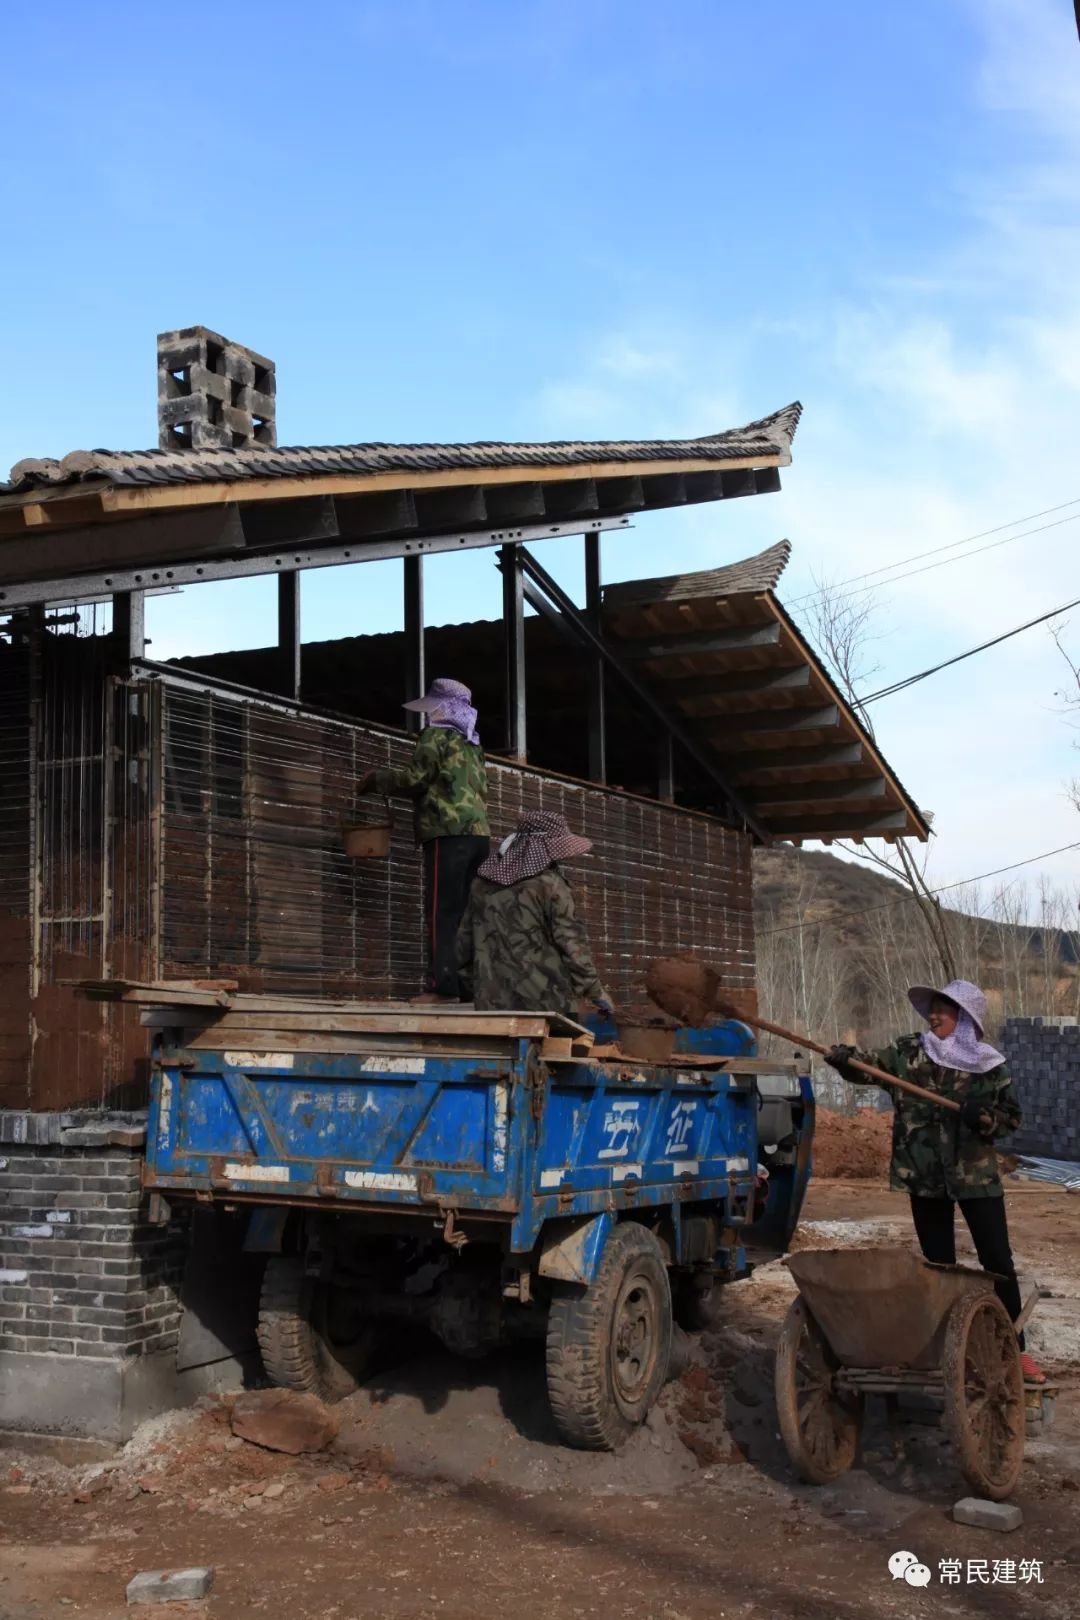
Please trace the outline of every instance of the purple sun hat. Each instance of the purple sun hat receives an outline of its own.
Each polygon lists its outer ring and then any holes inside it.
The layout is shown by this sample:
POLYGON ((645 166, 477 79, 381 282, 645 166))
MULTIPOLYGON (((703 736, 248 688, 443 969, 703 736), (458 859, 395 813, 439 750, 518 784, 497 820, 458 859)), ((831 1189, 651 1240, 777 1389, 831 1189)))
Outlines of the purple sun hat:
POLYGON ((476 728, 477 712, 471 701, 471 690, 464 684, 451 678, 441 677, 433 680, 424 696, 403 703, 406 710, 427 714, 429 725, 442 729, 458 730, 471 744, 479 745, 479 736, 476 728))
POLYGON ((979 987, 969 981, 955 980, 942 987, 914 986, 909 989, 908 996, 910 1002, 923 1019, 929 1017, 932 1002, 935 997, 941 997, 952 1002, 969 1016, 976 1029, 979 1040, 983 1038, 988 1012, 987 998, 979 987))

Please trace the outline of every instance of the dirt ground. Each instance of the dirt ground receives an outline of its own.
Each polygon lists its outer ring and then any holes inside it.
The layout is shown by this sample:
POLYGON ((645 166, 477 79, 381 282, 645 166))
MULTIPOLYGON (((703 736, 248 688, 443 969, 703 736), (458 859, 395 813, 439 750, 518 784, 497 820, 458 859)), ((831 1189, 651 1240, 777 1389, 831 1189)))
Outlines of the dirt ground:
MULTIPOLYGON (((179 1413, 144 1427, 125 1450, 102 1464, 72 1468, 7 1450, 0 1454, 0 1617, 4 1620, 119 1620, 127 1582, 138 1570, 210 1564, 217 1574, 207 1602, 131 1611, 164 1620, 199 1614, 209 1620, 362 1620, 375 1615, 401 1620, 490 1620, 619 1614, 620 1620, 697 1620, 706 1616, 763 1620, 990 1615, 1064 1620, 1080 1613, 1080 1198, 1036 1183, 1013 1183, 1008 1194, 1013 1245, 1025 1280, 1052 1289, 1029 1337, 1060 1388, 1053 1428, 1030 1442, 1018 1501, 1025 1524, 1009 1537, 954 1524, 948 1510, 965 1489, 936 1423, 911 1411, 890 1429, 872 1402, 859 1466, 826 1489, 796 1484, 777 1434, 771 1389, 771 1347, 794 1286, 781 1263, 770 1263, 727 1291, 725 1325, 699 1341, 694 1361, 632 1444, 614 1458, 569 1452, 556 1444, 543 1394, 542 1354, 536 1345, 484 1362, 462 1363, 426 1348, 341 1406, 342 1431, 332 1452, 294 1460, 232 1437, 224 1407, 179 1413), (925 1589, 891 1577, 887 1560, 899 1550, 913 1553, 932 1573, 925 1589), (940 1560, 960 1560, 958 1580, 942 1582, 940 1560)), ((906 1205, 877 1182, 814 1181, 798 1245, 909 1241, 906 1205)))

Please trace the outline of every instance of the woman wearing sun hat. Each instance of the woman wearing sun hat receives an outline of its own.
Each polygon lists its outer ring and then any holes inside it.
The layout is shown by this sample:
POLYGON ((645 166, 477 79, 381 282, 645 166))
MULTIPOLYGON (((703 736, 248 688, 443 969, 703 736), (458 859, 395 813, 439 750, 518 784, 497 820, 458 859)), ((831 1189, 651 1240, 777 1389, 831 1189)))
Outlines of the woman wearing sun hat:
POLYGON ((457 959, 463 995, 483 1011, 533 1010, 558 1012, 576 1018, 579 1002, 587 1000, 609 1016, 613 1011, 611 1000, 599 979, 582 922, 576 915, 572 891, 559 863, 589 851, 592 841, 571 833, 563 816, 553 812, 533 811, 522 814, 516 829, 479 867, 458 936, 457 959))
MULTIPOLYGON (((832 1047, 826 1060, 853 1084, 875 1084, 848 1066, 854 1056, 960 1104, 960 1111, 947 1110, 898 1089, 890 1089, 895 1111, 890 1181, 893 1189, 908 1192, 918 1242, 926 1259, 937 1264, 956 1264, 954 1210, 959 1204, 983 1268, 995 1275, 996 1292, 1014 1321, 1021 1312, 1021 1295, 1010 1247, 1003 1190, 994 1142, 1018 1130, 1022 1114, 1003 1054, 983 1039, 988 1007, 984 993, 969 981, 955 980, 942 987, 912 986, 907 997, 929 1026, 924 1033, 902 1036, 880 1052, 865 1054, 846 1044, 832 1047)), ((1027 1352, 1021 1356, 1026 1379, 1042 1382, 1045 1375, 1027 1352)))
POLYGON ((414 800, 417 841, 422 845, 425 871, 425 919, 430 968, 428 998, 460 1000, 455 955, 456 936, 474 876, 490 847, 485 757, 476 728, 477 716, 468 686, 444 676, 433 680, 427 694, 403 704, 406 709, 426 715, 426 724, 417 737, 411 760, 404 768, 369 770, 358 784, 358 792, 408 796, 414 800))

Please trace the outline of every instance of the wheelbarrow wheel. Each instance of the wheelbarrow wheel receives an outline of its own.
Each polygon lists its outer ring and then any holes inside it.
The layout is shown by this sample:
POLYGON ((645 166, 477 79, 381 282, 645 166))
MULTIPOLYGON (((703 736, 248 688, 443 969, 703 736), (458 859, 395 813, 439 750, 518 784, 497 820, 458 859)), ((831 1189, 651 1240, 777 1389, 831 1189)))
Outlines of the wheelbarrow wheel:
POLYGON ((672 1312, 670 1286, 664 1255, 653 1233, 639 1223, 627 1221, 617 1225, 608 1238, 595 1280, 590 1286, 554 1296, 548 1318, 546 1360, 549 1401, 560 1436, 573 1447, 590 1450, 615 1450, 643 1422, 665 1384, 672 1343, 672 1312))
POLYGON ((862 1420, 862 1397, 838 1393, 835 1380, 840 1365, 802 1297, 792 1302, 782 1326, 775 1362, 775 1394, 781 1433, 790 1458, 801 1478, 811 1484, 826 1484, 850 1469, 857 1452, 862 1420))
POLYGON ((1016 1486, 1023 1463, 1025 1422, 1023 1375, 1015 1332, 1007 1311, 993 1292, 965 1296, 952 1307, 946 1322, 942 1362, 945 1403, 944 1422, 958 1454, 962 1474, 977 1495, 992 1500, 1005 1500, 1016 1486))
POLYGON ((267 1260, 261 1292, 257 1337, 265 1372, 274 1385, 316 1395, 328 1402, 336 1402, 355 1392, 371 1367, 376 1347, 376 1331, 364 1314, 361 1294, 307 1275, 300 1259, 274 1255, 267 1260))

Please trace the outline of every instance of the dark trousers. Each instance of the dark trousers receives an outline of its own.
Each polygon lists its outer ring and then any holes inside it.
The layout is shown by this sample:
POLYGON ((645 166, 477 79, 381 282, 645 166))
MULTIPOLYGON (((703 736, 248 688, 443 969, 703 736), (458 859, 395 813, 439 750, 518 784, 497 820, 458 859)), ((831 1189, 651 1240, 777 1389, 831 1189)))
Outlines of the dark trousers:
POLYGON ((487 836, 461 835, 436 837, 423 843, 425 879, 425 920, 429 957, 429 989, 449 997, 460 997, 456 960, 456 938, 472 883, 478 868, 489 852, 490 840, 487 836))
MULTIPOLYGON (((1020 1315, 1021 1296, 1010 1246, 1004 1197, 980 1197, 959 1200, 959 1206, 969 1229, 981 1266, 987 1271, 997 1274, 996 1293, 1014 1321, 1020 1315)), ((916 1233, 923 1255, 930 1262, 940 1264, 956 1264, 954 1216, 955 1203, 949 1198, 911 1196, 912 1215, 916 1233)), ((1024 1348, 1024 1338, 1020 1335, 1020 1348, 1024 1348)))

